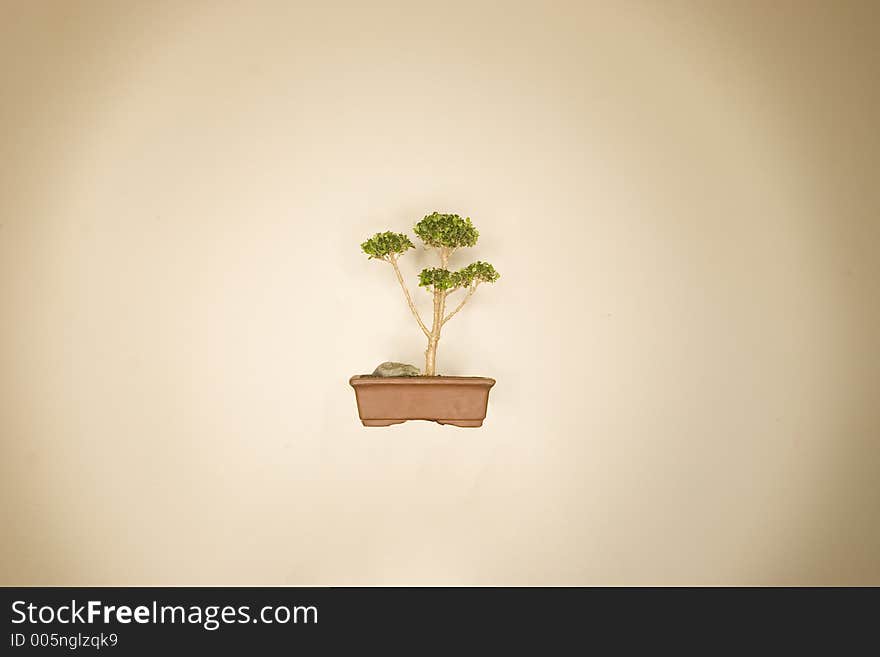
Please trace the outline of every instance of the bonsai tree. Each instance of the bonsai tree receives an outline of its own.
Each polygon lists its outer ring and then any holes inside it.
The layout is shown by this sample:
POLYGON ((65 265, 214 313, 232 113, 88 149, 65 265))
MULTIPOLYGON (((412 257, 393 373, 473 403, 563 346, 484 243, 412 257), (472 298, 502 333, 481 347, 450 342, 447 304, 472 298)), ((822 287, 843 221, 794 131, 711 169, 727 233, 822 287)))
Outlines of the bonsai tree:
POLYGON ((423 321, 404 281, 398 263, 399 257, 415 246, 406 234, 390 232, 378 233, 361 244, 361 250, 370 257, 391 264, 411 312, 427 340, 424 375, 433 377, 436 373, 436 354, 442 328, 452 317, 456 315, 473 295, 480 284, 495 282, 500 276, 490 263, 476 261, 457 271, 448 270, 448 262, 458 248, 475 246, 479 234, 469 218, 462 218, 456 214, 443 214, 435 212, 426 216, 415 225, 414 230, 426 247, 437 251, 440 266, 422 270, 419 275, 419 285, 431 293, 433 300, 433 312, 430 329, 423 321), (460 292, 458 304, 447 315, 447 299, 460 292))

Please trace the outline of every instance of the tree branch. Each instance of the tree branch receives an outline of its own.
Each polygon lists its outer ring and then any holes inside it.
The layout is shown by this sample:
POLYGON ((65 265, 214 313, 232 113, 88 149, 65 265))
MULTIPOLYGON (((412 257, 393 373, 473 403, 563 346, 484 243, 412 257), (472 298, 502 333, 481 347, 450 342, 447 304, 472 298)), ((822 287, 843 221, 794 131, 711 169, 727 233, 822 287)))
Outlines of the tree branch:
POLYGON ((396 255, 390 253, 388 261, 392 264, 398 281, 405 296, 408 305, 419 326, 426 337, 430 337, 430 332, 422 320, 416 308, 409 291, 403 279, 397 263, 396 255))
POLYGON ((448 261, 451 254, 453 250, 448 247, 440 247, 440 269, 446 269, 448 265, 448 261))
POLYGON ((479 284, 477 281, 473 286, 469 288, 466 294, 457 307, 448 315, 443 319, 441 326, 447 322, 457 313, 461 310, 461 309, 475 292, 479 284))

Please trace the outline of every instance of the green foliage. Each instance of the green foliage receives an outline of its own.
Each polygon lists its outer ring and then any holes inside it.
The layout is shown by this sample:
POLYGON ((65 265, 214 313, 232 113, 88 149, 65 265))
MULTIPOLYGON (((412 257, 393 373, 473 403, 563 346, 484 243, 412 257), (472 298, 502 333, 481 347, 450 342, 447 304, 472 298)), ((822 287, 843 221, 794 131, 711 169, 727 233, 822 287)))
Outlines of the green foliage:
POLYGON ((479 234, 469 218, 462 219, 458 214, 443 214, 435 212, 426 216, 414 226, 415 233, 429 246, 454 248, 463 247, 471 247, 476 244, 479 234))
POLYGON ((401 233, 388 232, 378 233, 361 244, 361 250, 371 258, 385 259, 391 254, 401 254, 414 246, 410 239, 407 235, 401 233))
POLYGON ((419 275, 419 286, 436 290, 451 290, 463 287, 470 287, 473 283, 488 282, 492 283, 499 279, 500 275, 491 264, 478 261, 458 271, 453 272, 446 269, 438 268, 424 269, 419 275))
POLYGON ((493 283, 499 279, 500 275, 491 264, 480 261, 476 261, 455 273, 458 278, 458 286, 467 287, 476 282, 484 282, 493 283))
POLYGON ((440 268, 431 268, 422 270, 419 275, 419 286, 428 288, 431 287, 435 290, 448 290, 457 287, 457 272, 450 272, 449 270, 440 268))

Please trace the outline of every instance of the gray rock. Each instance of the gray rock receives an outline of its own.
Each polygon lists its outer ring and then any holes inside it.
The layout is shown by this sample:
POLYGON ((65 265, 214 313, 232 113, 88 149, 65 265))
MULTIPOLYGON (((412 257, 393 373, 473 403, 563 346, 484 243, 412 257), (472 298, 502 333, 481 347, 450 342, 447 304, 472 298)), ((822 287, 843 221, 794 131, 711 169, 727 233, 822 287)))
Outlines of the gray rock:
POLYGON ((413 365, 395 362, 383 362, 373 371, 372 376, 385 377, 420 376, 420 370, 413 365))

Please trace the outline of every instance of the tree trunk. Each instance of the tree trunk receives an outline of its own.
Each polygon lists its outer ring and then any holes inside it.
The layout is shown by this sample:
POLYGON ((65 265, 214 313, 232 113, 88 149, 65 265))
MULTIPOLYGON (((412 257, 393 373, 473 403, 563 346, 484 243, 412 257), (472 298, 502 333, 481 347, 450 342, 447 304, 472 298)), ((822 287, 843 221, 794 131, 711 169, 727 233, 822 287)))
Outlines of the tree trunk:
POLYGON ((429 341, 428 346, 425 352, 426 359, 425 368, 425 376, 435 376, 436 372, 435 368, 437 343, 432 337, 429 341))
MULTIPOLYGON (((428 340, 428 344, 425 354, 426 358, 425 367, 425 376, 436 376, 436 353, 441 331, 445 309, 445 305, 447 290, 435 290, 433 294, 433 322, 428 340)), ((449 248, 443 247, 440 251, 440 260, 441 268, 446 269, 450 253, 449 248)))
POLYGON ((425 364, 425 376, 436 376, 436 353, 439 340, 445 303, 445 291, 435 290, 433 302, 434 307, 432 327, 429 335, 427 348, 425 352, 426 359, 425 364))

